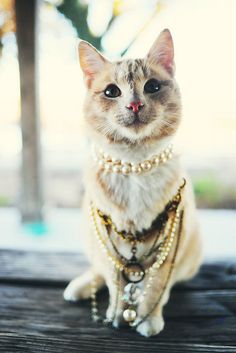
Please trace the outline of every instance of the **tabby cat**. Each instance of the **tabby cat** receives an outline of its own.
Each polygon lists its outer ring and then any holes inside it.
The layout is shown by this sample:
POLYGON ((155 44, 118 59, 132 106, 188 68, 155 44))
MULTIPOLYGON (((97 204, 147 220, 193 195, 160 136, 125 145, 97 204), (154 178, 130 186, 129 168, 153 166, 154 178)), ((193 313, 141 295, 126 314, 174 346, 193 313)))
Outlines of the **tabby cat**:
POLYGON ((173 151, 170 145, 181 121, 181 100, 179 88, 175 79, 174 51, 172 38, 169 30, 165 29, 160 34, 145 57, 141 59, 128 59, 112 62, 107 59, 87 42, 81 41, 79 45, 79 56, 87 90, 84 108, 84 114, 87 132, 91 146, 91 155, 85 168, 85 194, 83 208, 84 230, 83 235, 87 244, 87 254, 92 267, 83 275, 71 281, 64 293, 64 299, 71 301, 89 298, 92 290, 92 311, 94 320, 99 318, 95 292, 105 285, 109 288, 110 301, 106 314, 107 321, 116 327, 127 324, 142 335, 147 336, 158 334, 164 327, 162 311, 164 305, 168 300, 171 287, 177 282, 191 278, 197 271, 201 262, 202 250, 191 184, 181 165, 179 155, 173 151))

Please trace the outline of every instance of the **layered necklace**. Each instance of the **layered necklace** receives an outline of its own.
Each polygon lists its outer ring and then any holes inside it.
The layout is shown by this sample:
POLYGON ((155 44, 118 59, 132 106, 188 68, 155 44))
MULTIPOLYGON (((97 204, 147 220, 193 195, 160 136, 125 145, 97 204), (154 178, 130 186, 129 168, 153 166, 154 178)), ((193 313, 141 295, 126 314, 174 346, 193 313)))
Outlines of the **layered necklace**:
MULTIPOLYGON (((182 191, 186 183, 185 178, 183 184, 179 187, 178 191, 152 223, 150 228, 141 232, 130 233, 125 231, 119 231, 109 215, 105 215, 100 209, 96 208, 92 202, 90 204, 90 213, 95 235, 102 250, 111 264, 112 277, 116 286, 116 305, 114 309, 113 316, 110 320, 111 323, 116 315, 118 301, 121 295, 124 304, 123 319, 132 327, 136 327, 146 320, 155 309, 160 301, 169 282, 174 265, 177 252, 180 240, 184 211, 181 207, 182 191), (144 317, 138 317, 138 307, 144 300, 151 288, 155 278, 159 270, 169 256, 175 242, 175 245, 168 273, 163 287, 158 298, 151 308, 144 317), (113 234, 130 245, 130 257, 128 258, 121 254, 118 249, 113 238, 113 234), (143 242, 155 232, 156 234, 150 248, 143 254, 139 257, 137 256, 138 244, 143 242), (122 278, 125 284, 123 293, 120 293, 120 285, 122 278), (101 225, 105 231, 105 236, 100 232, 101 225)), ((98 312, 96 295, 97 289, 95 274, 91 284, 91 313, 93 321, 102 321, 108 324, 108 320, 101 317, 98 312)))
POLYGON ((98 164, 99 168, 105 172, 110 173, 121 174, 125 175, 146 173, 146 172, 159 167, 160 165, 165 164, 168 160, 172 158, 173 154, 173 146, 174 145, 170 144, 158 154, 153 155, 149 158, 138 162, 127 161, 118 159, 111 156, 106 153, 101 149, 96 149, 94 145, 92 148, 92 154, 94 161, 98 164))

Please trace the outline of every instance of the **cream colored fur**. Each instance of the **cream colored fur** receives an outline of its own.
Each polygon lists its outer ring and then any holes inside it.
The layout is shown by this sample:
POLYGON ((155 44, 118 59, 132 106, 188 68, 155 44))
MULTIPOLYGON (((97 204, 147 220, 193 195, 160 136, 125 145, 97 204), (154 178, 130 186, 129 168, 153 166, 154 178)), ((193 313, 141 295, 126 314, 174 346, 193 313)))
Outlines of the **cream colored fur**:
MULTIPOLYGON (((168 301, 170 289, 178 281, 189 279, 197 272, 202 259, 201 243, 191 184, 181 165, 179 156, 175 153, 173 158, 166 163, 144 174, 126 176, 118 174, 100 172, 99 166, 90 158, 85 169, 85 192, 83 212, 84 220, 83 234, 87 244, 87 254, 93 269, 97 277, 98 289, 107 284, 109 290, 110 298, 110 305, 107 311, 107 317, 111 319, 116 308, 115 317, 112 324, 117 327, 122 320, 122 314, 124 307, 123 300, 119 299, 117 309, 116 305, 116 287, 113 281, 114 277, 111 271, 111 264, 102 251, 93 230, 89 210, 90 200, 106 214, 110 215, 119 230, 135 231, 149 228, 152 222, 176 193, 184 177, 188 180, 183 193, 182 205, 185 210, 180 244, 173 273, 161 301, 145 322, 137 327, 137 331, 144 336, 149 336, 157 334, 163 329, 164 325, 162 314, 163 305, 168 301)), ((138 132, 130 130, 124 134, 125 140, 115 140, 98 130, 91 128, 91 117, 88 121, 88 132, 91 140, 106 151, 110 155, 126 161, 138 161, 146 159, 152 155, 163 150, 173 138, 174 132, 160 135, 160 127, 155 126, 155 121, 149 123, 153 126, 151 130, 149 124, 138 132), (157 132, 151 140, 144 140, 155 128, 157 132), (135 139, 140 139, 141 143, 134 143, 135 139)), ((143 303, 138 306, 138 317, 146 316, 162 289, 170 266, 174 247, 155 279, 152 289, 148 294, 143 303)), ((64 299, 73 301, 90 297, 91 269, 86 274, 73 280, 64 291, 64 299)), ((85 115, 91 115, 92 105, 90 100, 95 72, 88 72, 89 68, 84 57, 80 60, 88 86, 88 95, 87 102, 91 107, 85 106, 85 115)), ((114 237, 119 250, 125 257, 130 257, 130 245, 114 237)), ((152 238, 138 246, 137 257, 150 247, 152 238)), ((169 32, 163 32, 156 47, 160 52, 160 45, 164 42, 165 46, 169 39, 169 32)), ((161 73, 173 80, 173 67, 167 66, 161 73)), ((116 130, 116 135, 122 136, 122 132, 126 127, 116 128, 112 127, 116 130)), ((107 239, 106 229, 100 225, 100 229, 103 235, 107 239)), ((119 285, 122 293, 125 282, 121 280, 119 285)), ((96 63, 97 67, 102 71, 102 63, 96 63)), ((82 57, 87 44, 83 44, 82 57)), ((89 54, 93 55, 94 48, 88 48, 93 51, 89 54)), ((175 123, 175 131, 179 123, 175 123)), ((95 81, 94 86, 99 85, 95 81)), ((161 62, 162 67, 165 62, 161 62)), ((157 64, 160 65, 160 59, 157 64)), ((177 101, 179 96, 177 92, 177 101)))

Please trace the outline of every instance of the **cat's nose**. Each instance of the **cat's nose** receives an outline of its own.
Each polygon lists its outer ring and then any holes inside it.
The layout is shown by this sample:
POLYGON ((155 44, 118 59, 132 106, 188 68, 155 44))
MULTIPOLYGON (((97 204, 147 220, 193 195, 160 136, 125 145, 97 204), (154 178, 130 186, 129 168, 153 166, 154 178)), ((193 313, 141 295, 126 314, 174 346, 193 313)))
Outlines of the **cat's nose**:
POLYGON ((125 107, 130 110, 131 110, 135 113, 136 113, 141 110, 144 105, 142 102, 138 101, 134 101, 132 102, 128 105, 125 107))

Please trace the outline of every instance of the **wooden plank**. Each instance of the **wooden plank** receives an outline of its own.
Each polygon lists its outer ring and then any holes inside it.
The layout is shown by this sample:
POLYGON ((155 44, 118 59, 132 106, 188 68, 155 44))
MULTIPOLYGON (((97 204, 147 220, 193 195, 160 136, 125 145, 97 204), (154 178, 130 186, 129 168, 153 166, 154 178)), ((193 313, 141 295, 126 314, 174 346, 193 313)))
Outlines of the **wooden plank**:
MULTIPOLYGON (((33 287, 32 286, 6 285, 1 284, 0 287, 0 293, 1 301, 0 305, 2 318, 3 320, 3 313, 8 318, 6 323, 12 320, 17 320, 17 313, 19 313, 21 319, 24 308, 27 312, 27 320, 29 320, 29 324, 34 315, 38 316, 41 311, 49 313, 51 309, 56 312, 60 307, 60 316, 71 314, 72 319, 78 315, 87 319, 89 325, 91 320, 88 320, 90 306, 89 301, 84 301, 76 303, 67 303, 62 299, 63 288, 33 287)), ((195 291, 180 291, 173 289, 171 299, 165 309, 165 317, 175 319, 192 317, 201 318, 234 317, 236 313, 236 290, 211 290, 207 291, 201 290, 195 291)), ((104 313, 108 302, 107 291, 103 290, 99 295, 99 306, 104 313)))
MULTIPOLYGON (((165 312, 166 325, 165 329, 160 335, 147 339, 140 336, 129 329, 116 330, 92 323, 90 319, 90 304, 88 300, 75 304, 65 303, 62 297, 62 290, 55 288, 43 288, 11 286, 2 285, 0 287, 0 309, 1 317, 0 352, 66 352, 70 351, 85 352, 123 352, 166 352, 236 352, 236 338, 235 334, 236 324, 235 314, 236 310, 236 291, 229 290, 225 291, 216 290, 195 292, 191 290, 184 293, 174 290, 169 303, 166 307, 165 312)), ((103 291, 99 296, 99 301, 105 303, 106 295, 103 291)))
MULTIPOLYGON (((88 266, 88 262, 83 254, 59 253, 31 252, 0 250, 0 282, 14 282, 21 281, 28 282, 48 283, 48 285, 55 283, 59 284, 63 287, 69 280, 82 273, 83 273, 88 266)), ((203 265, 199 274, 192 280, 185 283, 182 283, 177 286, 178 290, 187 289, 195 290, 204 288, 205 289, 236 289, 236 262, 229 262, 209 263, 203 265)))
MULTIPOLYGON (((160 335, 147 339, 140 336, 129 329, 116 330, 91 323, 90 316, 90 304, 88 300, 73 304, 65 302, 62 297, 63 289, 69 279, 85 269, 87 265, 83 255, 77 254, 30 253, 10 251, 0 251, 0 352, 70 352, 113 352, 150 352, 236 352, 236 308, 235 263, 204 264, 197 278, 187 283, 179 285, 173 289, 170 301, 165 308, 164 313, 166 324, 165 329, 160 335)), ((104 312, 108 297, 106 291, 102 291, 98 296, 100 309, 104 312)))
POLYGON ((138 340, 135 335, 135 340, 123 341, 121 337, 117 340, 107 340, 102 337, 99 339, 95 336, 90 339, 83 337, 56 337, 52 336, 46 337, 41 337, 38 335, 21 335, 9 333, 0 334, 0 352, 7 353, 19 352, 22 353, 66 353, 70 352, 87 353, 111 353, 112 351, 116 353, 127 353, 131 352, 144 353, 187 353, 236 353, 235 346, 228 346, 218 345, 178 343, 165 342, 159 341, 155 338, 138 340))
POLYGON ((64 284, 74 277, 84 272, 88 266, 88 263, 84 255, 80 253, 77 254, 63 253, 31 252, 6 250, 0 250, 0 282, 33 281, 37 281, 40 283, 46 283, 46 282, 54 284, 54 282, 61 283, 63 287, 64 284))
POLYGON ((20 207, 22 215, 22 220, 31 222, 41 221, 42 217, 42 207, 43 203, 42 188, 41 161, 39 121, 38 79, 37 74, 38 67, 37 62, 37 17, 38 7, 40 0, 15 0, 15 6, 17 33, 18 54, 20 74, 21 102, 21 119, 22 141, 22 165, 21 169, 22 179, 22 191, 20 207))

